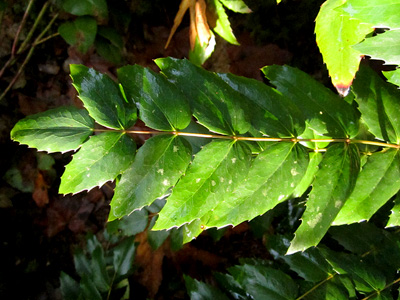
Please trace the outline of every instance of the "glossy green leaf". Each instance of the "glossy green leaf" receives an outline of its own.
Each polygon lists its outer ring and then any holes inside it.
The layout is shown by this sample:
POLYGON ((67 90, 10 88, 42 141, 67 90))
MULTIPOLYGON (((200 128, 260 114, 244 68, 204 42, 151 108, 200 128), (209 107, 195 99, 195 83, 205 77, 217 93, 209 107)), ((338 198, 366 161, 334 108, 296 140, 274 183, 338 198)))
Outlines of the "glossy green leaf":
POLYGON ((287 253, 293 253, 299 251, 303 251, 312 246, 316 246, 323 237, 327 231, 353 189, 360 167, 360 162, 358 150, 355 146, 351 145, 344 146, 339 143, 328 148, 327 152, 321 162, 319 170, 313 183, 313 188, 309 196, 306 209, 302 217, 302 222, 300 226, 296 231, 295 236, 287 253))
POLYGON ((240 284, 247 294, 251 295, 252 299, 269 299, 274 300, 295 299, 298 295, 298 287, 291 277, 281 271, 260 265, 253 265, 245 264, 241 266, 236 266, 229 268, 229 271, 235 279, 240 284))
POLYGON ((136 238, 132 236, 125 239, 112 249, 113 253, 113 265, 116 276, 121 276, 126 277, 133 269, 133 264, 135 253, 135 244, 134 239, 136 238))
POLYGON ((167 229, 176 226, 180 226, 184 224, 203 217, 215 208, 227 193, 231 192, 236 185, 246 178, 247 172, 251 162, 251 153, 246 144, 229 141, 215 140, 204 146, 202 150, 196 154, 192 163, 186 172, 185 176, 179 181, 161 212, 155 226, 154 230, 167 229))
POLYGON ((390 149, 384 152, 376 152, 369 156, 367 162, 363 167, 359 175, 354 189, 333 223, 335 225, 348 224, 365 220, 369 220, 375 212, 389 200, 393 196, 397 193, 400 188, 400 155, 398 149, 390 149))
POLYGON ((184 278, 187 291, 190 297, 190 299, 195 300, 207 300, 212 299, 225 300, 229 300, 229 298, 221 291, 217 288, 215 287, 199 281, 188 276, 184 275, 184 278))
POLYGON ((256 157, 251 166, 245 178, 236 186, 230 191, 224 194, 224 197, 209 215, 209 219, 205 226, 210 227, 221 227, 229 225, 235 226, 244 221, 249 220, 263 214, 274 207, 278 204, 288 199, 304 175, 306 171, 308 163, 308 155, 302 146, 292 143, 277 143, 267 146, 265 150, 256 157))
POLYGON ((202 228, 202 224, 203 224, 202 220, 198 219, 196 219, 190 223, 182 226, 182 231, 183 237, 182 242, 183 244, 187 243, 191 241, 199 235, 204 231, 204 228, 202 228))
POLYGON ((374 59, 383 60, 385 64, 392 65, 400 65, 400 30, 390 30, 372 37, 366 39, 361 43, 352 47, 364 55, 367 55, 374 59))
POLYGON ((257 80, 233 75, 234 74, 218 74, 218 76, 228 84, 232 88, 248 99, 251 103, 248 113, 252 115, 251 122, 254 128, 264 135, 275 137, 295 137, 304 131, 305 123, 304 116, 296 106, 287 98, 276 90, 257 80))
POLYGON ((294 190, 292 196, 296 198, 302 196, 315 179, 315 176, 319 169, 319 165, 323 157, 321 153, 319 152, 312 152, 310 153, 309 154, 309 162, 306 173, 294 190))
POLYGON ((108 19, 108 10, 106 0, 65 0, 62 4, 64 10, 74 15, 81 16, 85 15, 89 15, 103 19, 108 19))
POLYGON ((85 107, 88 111, 90 116, 94 118, 96 122, 103 126, 118 129, 123 129, 128 128, 136 122, 136 107, 133 106, 133 103, 127 103, 124 98, 117 84, 109 77, 83 65, 70 65, 71 75, 73 80, 73 84, 79 94, 79 98, 83 101, 85 107))
POLYGON ((262 68, 265 75, 277 89, 291 100, 305 115, 307 124, 316 134, 334 138, 345 137, 353 137, 357 135, 359 130, 358 113, 353 107, 338 96, 303 72, 297 69, 287 66, 280 66, 274 65, 262 68))
POLYGON ((81 53, 85 54, 94 43, 97 31, 97 23, 95 19, 91 17, 78 17, 77 19, 71 22, 66 22, 60 25, 58 31, 63 39, 70 45, 75 46, 81 53))
POLYGON ((31 147, 36 148, 40 151, 55 152, 65 152, 78 149, 87 138, 93 133, 94 125, 94 121, 89 116, 86 110, 75 108, 77 107, 61 107, 26 117, 18 122, 11 131, 11 139, 20 143, 25 144, 31 147))
POLYGON ((122 175, 115 189, 114 196, 111 203, 111 208, 109 220, 121 217, 152 203, 158 198, 166 195, 169 188, 174 185, 184 173, 191 160, 191 149, 187 142, 181 137, 169 135, 160 135, 149 138, 139 150, 133 163, 122 175))
POLYGON ((327 249, 320 249, 321 252, 336 271, 340 274, 348 274, 352 278, 355 283, 357 290, 363 292, 381 291, 386 285, 385 276, 378 270, 372 266, 364 262, 360 257, 350 254, 342 252, 335 252, 331 250, 327 249))
POLYGON ((233 11, 239 13, 250 13, 252 12, 250 8, 245 4, 243 0, 219 0, 224 6, 233 11))
POLYGON ((387 79, 387 81, 391 83, 400 87, 400 69, 397 69, 393 71, 386 71, 382 72, 383 74, 387 79))
POLYGON ((322 5, 316 20, 315 32, 316 34, 316 40, 324 61, 326 64, 333 84, 342 96, 346 96, 349 90, 359 66, 361 58, 360 52, 351 47, 364 39, 367 34, 373 31, 372 25, 363 23, 360 20, 344 16, 342 10, 337 8, 347 1, 345 0, 328 0, 322 5))
POLYGON ((194 65, 187 60, 181 60, 170 58, 162 58, 155 61, 167 78, 178 86, 186 96, 190 103, 192 111, 198 122, 210 130, 218 133, 231 135, 237 133, 242 134, 247 132, 250 127, 250 117, 245 113, 246 107, 246 100, 238 93, 231 88, 216 75, 194 65))
POLYGON ((395 200, 395 203, 392 209, 391 210, 391 214, 388 222, 386 226, 387 227, 389 227, 400 226, 400 199, 399 194, 398 194, 395 200))
POLYGON ((123 133, 113 132, 106 132, 99 135, 92 136, 73 157, 73 160, 67 165, 64 173, 61 178, 61 182, 59 192, 63 194, 74 193, 92 189, 93 187, 100 186, 109 181, 113 180, 127 169, 132 162, 136 151, 136 144, 130 137, 123 133))
POLYGON ((294 271, 301 277, 310 282, 319 282, 328 278, 330 275, 334 273, 332 268, 326 261, 324 257, 320 254, 318 249, 314 248, 310 248, 303 252, 295 253, 291 255, 285 255, 290 245, 290 241, 288 238, 281 236, 272 236, 268 238, 267 246, 269 251, 276 259, 281 259, 294 271))
MULTIPOLYGON (((221 0, 211 0, 210 3, 215 11, 215 13, 217 16, 216 24, 213 30, 224 39, 230 43, 235 45, 239 45, 239 44, 234 35, 232 31, 228 17, 223 6, 220 1, 221 0)), ((227 2, 238 2, 236 1, 225 1, 224 5, 227 2)))
POLYGON ((362 119, 368 127, 370 132, 375 135, 378 139, 384 140, 395 143, 400 143, 400 115, 396 112, 400 111, 400 91, 394 86, 386 84, 374 71, 364 66, 357 74, 357 78, 354 82, 353 87, 353 91, 356 96, 355 100, 356 100, 359 106, 359 109, 362 115, 362 119))
POLYGON ((147 68, 136 65, 132 66, 124 66, 118 70, 118 77, 128 97, 133 99, 138 104, 141 119, 148 127, 159 130, 172 131, 186 128, 191 120, 191 114, 188 102, 184 94, 173 84, 168 81, 163 74, 158 74, 147 68))
POLYGON ((352 17, 360 20, 365 23, 371 23, 374 27, 393 28, 400 28, 400 18, 399 14, 393 12, 400 11, 400 0, 367 0, 369 1, 361 0, 347 0, 342 8, 345 13, 352 17))

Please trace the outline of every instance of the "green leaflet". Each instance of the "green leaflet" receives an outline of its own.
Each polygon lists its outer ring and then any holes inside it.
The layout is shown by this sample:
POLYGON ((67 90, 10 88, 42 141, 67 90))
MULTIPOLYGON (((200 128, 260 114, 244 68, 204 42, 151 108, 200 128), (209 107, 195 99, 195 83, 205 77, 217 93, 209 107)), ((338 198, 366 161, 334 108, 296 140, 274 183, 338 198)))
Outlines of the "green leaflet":
POLYGON ((388 201, 391 197, 397 193, 400 188, 400 155, 398 149, 390 149, 384 152, 378 152, 374 153, 368 158, 367 162, 363 167, 359 175, 354 189, 333 223, 335 225, 348 224, 365 220, 369 220, 376 211, 388 201))
POLYGON ((245 265, 230 267, 229 271, 236 280, 246 292, 247 295, 251 295, 253 299, 274 299, 279 300, 288 299, 296 299, 298 292, 298 287, 294 280, 282 271, 259 265, 255 265, 243 264, 245 265))
POLYGON ((95 19, 91 17, 86 16, 82 17, 79 17, 72 22, 66 22, 60 25, 58 31, 65 41, 69 44, 75 46, 81 53, 85 54, 88 50, 93 44, 95 40, 97 31, 97 23, 95 19))
POLYGON ((316 20, 315 32, 316 34, 316 40, 324 61, 326 64, 333 84, 341 95, 346 96, 349 90, 356 73, 358 69, 361 58, 360 52, 352 48, 351 46, 360 42, 364 39, 367 34, 373 31, 372 25, 363 23, 359 20, 342 15, 343 11, 337 8, 347 0, 328 0, 322 5, 316 20))
POLYGON ((391 227, 400 226, 400 198, 398 194, 395 200, 395 204, 391 210, 391 214, 388 222, 386 226, 387 227, 391 227))
POLYGON ((155 61, 161 70, 167 77, 171 81, 178 86, 186 96, 190 103, 193 114, 200 123, 211 131, 229 135, 237 133, 242 134, 246 133, 250 127, 250 117, 245 113, 247 102, 242 96, 231 88, 213 73, 204 70, 194 65, 187 60, 181 60, 170 58, 162 58, 155 61))
POLYGON ((323 157, 323 155, 319 152, 313 152, 309 153, 309 162, 306 173, 294 190, 292 196, 295 198, 300 197, 303 195, 314 180, 315 176, 319 169, 319 165, 323 157))
POLYGON ((232 88, 244 96, 250 103, 250 110, 245 113, 252 114, 251 123, 254 128, 264 135, 275 137, 295 137, 304 131, 305 125, 305 120, 301 111, 287 98, 276 90, 257 80, 233 75, 234 74, 218 74, 218 76, 228 84, 232 88))
POLYGON ((368 127, 370 132, 376 136, 379 139, 398 144, 400 143, 400 116, 398 112, 400 111, 400 91, 394 86, 386 84, 374 71, 366 67, 361 67, 354 82, 352 89, 356 97, 355 99, 359 106, 358 108, 362 115, 362 119, 368 127))
POLYGON ((306 210, 303 215, 301 225, 297 230, 294 238, 288 251, 289 254, 299 251, 303 251, 312 246, 316 246, 325 234, 342 207, 344 203, 353 189, 359 170, 360 160, 357 147, 353 145, 345 145, 337 144, 328 148, 327 152, 324 156, 320 165, 320 169, 317 173, 313 183, 313 187, 306 205, 306 210))
POLYGON ((65 0, 62 5, 64 10, 74 15, 80 16, 89 15, 103 19, 108 19, 108 10, 106 0, 65 0))
POLYGON ((67 165, 64 173, 61 178, 61 182, 59 192, 63 194, 76 193, 86 190, 90 190, 94 187, 103 185, 105 182, 113 180, 127 168, 132 163, 136 149, 136 145, 132 139, 124 133, 114 132, 106 132, 99 135, 92 136, 87 142, 83 144, 80 150, 73 156, 73 160, 67 165))
POLYGON ((387 81, 395 85, 400 86, 400 69, 397 69, 393 71, 386 71, 382 72, 383 74, 387 79, 387 81))
POLYGON ((54 152, 65 152, 78 149, 87 138, 93 133, 94 125, 94 121, 88 114, 86 110, 75 108, 77 107, 62 107, 29 116, 21 120, 15 125, 10 134, 12 139, 22 144, 26 144, 41 151, 54 152))
POLYGON ((337 138, 352 137, 356 136, 359 130, 359 114, 353 107, 302 71, 288 66, 280 66, 275 65, 261 68, 265 75, 277 88, 280 92, 290 99, 305 115, 307 124, 318 135, 323 135, 337 138))
POLYGON ((229 300, 230 298, 228 297, 216 287, 204 283, 185 275, 183 275, 185 281, 186 289, 190 297, 190 299, 200 299, 198 300, 204 299, 204 300, 208 299, 229 300))
POLYGON ((244 221, 252 219, 259 215, 263 214, 288 198, 292 193, 305 174, 308 163, 308 155, 302 146, 292 143, 277 143, 268 145, 265 150, 256 157, 251 166, 246 177, 232 191, 224 194, 224 198, 213 211, 209 213, 209 219, 205 226, 210 227, 221 227, 229 225, 235 226, 244 221))
POLYGON ((133 125, 136 121, 136 107, 133 106, 133 103, 127 103, 122 95, 118 86, 111 78, 94 70, 82 65, 70 65, 71 75, 73 80, 73 84, 79 94, 79 98, 83 101, 85 107, 88 111, 90 116, 94 118, 97 123, 106 127, 117 129, 126 129, 133 125))
POLYGON ((352 47, 361 53, 361 54, 370 56, 373 59, 377 59, 384 60, 385 64, 392 65, 400 65, 400 30, 390 30, 372 37, 366 39, 361 43, 352 47))
POLYGON ((241 0, 219 0, 224 6, 233 11, 239 13, 251 13, 251 9, 241 0))
POLYGON ((172 131, 186 128, 191 120, 191 114, 189 105, 183 93, 173 84, 168 81, 164 75, 155 73, 149 69, 136 65, 133 66, 124 66, 118 70, 118 77, 124 89, 129 100, 133 100, 139 106, 140 116, 141 120, 149 127, 157 130, 172 131))
MULTIPOLYGON (((234 35, 232 31, 228 17, 223 6, 220 1, 221 0, 211 0, 210 3, 215 11, 216 17, 216 24, 213 30, 224 39, 230 43, 235 45, 239 45, 239 44, 234 35)), ((227 2, 234 2, 232 1, 224 1, 227 2)))
POLYGON ((400 28, 400 15, 397 13, 393 13, 400 11, 400 0, 367 0, 369 1, 361 0, 347 0, 345 4, 342 7, 343 11, 353 18, 358 19, 365 23, 369 23, 373 25, 373 27, 394 28, 400 28))
POLYGON ((169 188, 175 184, 185 171, 191 159, 191 148, 187 141, 180 137, 175 136, 159 135, 148 139, 143 146, 139 149, 135 159, 132 164, 122 175, 115 189, 115 192, 111 204, 111 208, 109 220, 120 218, 151 203, 158 198, 166 194, 169 188))
POLYGON ((200 219, 214 209, 223 199, 225 195, 233 190, 234 186, 246 178, 247 173, 251 160, 251 153, 246 144, 229 141, 215 140, 204 146, 202 150, 196 154, 192 163, 182 178, 175 187, 165 206, 161 211, 155 226, 154 230, 168 229, 175 226, 180 226, 186 223, 189 223, 196 219, 200 219))

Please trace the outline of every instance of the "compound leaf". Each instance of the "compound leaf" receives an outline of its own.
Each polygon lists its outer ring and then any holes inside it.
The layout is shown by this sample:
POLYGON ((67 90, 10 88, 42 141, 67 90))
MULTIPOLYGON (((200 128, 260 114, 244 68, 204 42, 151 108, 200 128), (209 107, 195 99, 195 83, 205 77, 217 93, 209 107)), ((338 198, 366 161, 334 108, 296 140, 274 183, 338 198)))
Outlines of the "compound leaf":
POLYGON ((36 148, 40 151, 55 152, 65 152, 78 149, 87 138, 93 133, 94 125, 94 121, 85 110, 74 107, 62 107, 29 116, 19 121, 14 127, 11 132, 11 139, 20 143, 25 144, 31 147, 36 148))
POLYGON ((361 21, 342 14, 341 9, 336 9, 347 0, 328 0, 322 5, 316 20, 315 30, 317 43, 327 67, 333 84, 342 96, 346 96, 349 90, 359 66, 361 58, 360 52, 351 47, 364 39, 367 34, 373 30, 372 25, 363 23, 361 21))
POLYGON ((132 66, 124 66, 118 70, 118 77, 129 98, 133 99, 138 104, 141 119, 149 127, 159 130, 171 131, 179 129, 183 129, 187 127, 191 120, 191 115, 190 108, 185 96, 175 85, 168 81, 164 75, 156 73, 147 68, 136 65, 132 66))
POLYGON ((94 187, 103 185, 107 181, 113 180, 127 168, 132 163, 136 149, 136 144, 130 137, 123 133, 115 132, 105 132, 101 134, 93 136, 87 142, 83 144, 80 150, 73 156, 73 160, 67 165, 64 173, 61 178, 61 182, 59 192, 63 194, 73 193, 77 193, 85 190, 89 190, 94 187))
POLYGON ((400 143, 400 116, 398 113, 400 110, 400 92, 395 86, 386 84, 372 69, 365 67, 361 67, 354 82, 352 89, 355 95, 356 95, 355 100, 358 104, 358 108, 362 115, 362 119, 368 127, 369 131, 379 139, 398 144, 400 143))
POLYGON ((194 159, 183 178, 179 181, 161 212, 154 228, 155 230, 166 229, 192 222, 193 220, 201 218, 215 208, 225 195, 231 191, 235 185, 245 179, 251 160, 251 152, 245 143, 236 143, 232 141, 224 141, 216 140, 204 146, 202 150, 196 154, 194 159))
POLYGON ((288 198, 293 192, 295 188, 303 177, 306 171, 308 163, 308 155, 302 146, 292 143, 276 143, 266 147, 264 151, 258 155, 252 164, 245 179, 230 192, 224 194, 224 198, 210 214, 209 220, 206 224, 207 227, 221 227, 229 225, 235 226, 244 221, 252 219, 259 215, 263 214, 288 198))
POLYGON ((140 147, 133 163, 122 175, 115 189, 115 192, 111 204, 111 208, 109 220, 121 217, 152 203, 158 198, 166 194, 169 188, 174 185, 184 173, 191 159, 191 148, 187 141, 181 137, 175 136, 159 135, 148 139, 142 147, 140 147))
POLYGON ((303 215, 301 224, 297 231, 289 249, 287 253, 293 253, 299 251, 303 251, 312 246, 316 246, 325 234, 347 199, 353 189, 359 170, 360 160, 357 148, 353 145, 344 146, 337 144, 328 148, 327 152, 320 163, 320 168, 313 183, 313 188, 309 196, 306 210, 303 215))
POLYGON ((360 20, 365 23, 369 23, 376 27, 390 28, 394 29, 396 28, 400 28, 400 17, 398 13, 394 13, 400 11, 400 0, 371 0, 367 1, 361 0, 347 0, 342 7, 343 11, 347 14, 352 17, 360 20))
POLYGON ((134 107, 133 103, 127 103, 122 94, 117 84, 109 77, 83 65, 70 65, 71 76, 73 80, 73 84, 79 94, 79 98, 83 101, 85 107, 88 111, 90 116, 94 118, 97 123, 106 127, 117 129, 122 129, 129 128, 136 120, 136 107, 134 107))
POLYGON ((390 149, 384 152, 377 152, 368 157, 367 161, 359 175, 354 189, 352 193, 333 223, 335 225, 348 224, 365 220, 369 220, 375 212, 389 200, 393 196, 397 193, 400 188, 400 157, 399 150, 395 149, 390 149))
POLYGON ((247 132, 250 127, 250 117, 245 111, 246 99, 227 85, 224 81, 214 74, 194 65, 187 60, 181 60, 170 58, 162 58, 155 61, 161 70, 167 77, 171 81, 179 87, 189 100, 192 111, 198 122, 210 130, 218 133, 231 135, 237 133, 242 134, 247 132))
POLYGON ((372 37, 366 39, 361 43, 352 47, 361 53, 361 54, 370 56, 373 59, 384 60, 385 64, 392 65, 400 65, 400 30, 390 30, 372 37))
POLYGON ((306 118, 307 125, 318 135, 324 135, 337 138, 340 137, 353 137, 357 135, 359 130, 358 112, 349 104, 305 73, 297 69, 287 66, 282 66, 275 65, 262 68, 262 70, 267 78, 274 84, 281 93, 290 98, 293 103, 303 112, 306 118))

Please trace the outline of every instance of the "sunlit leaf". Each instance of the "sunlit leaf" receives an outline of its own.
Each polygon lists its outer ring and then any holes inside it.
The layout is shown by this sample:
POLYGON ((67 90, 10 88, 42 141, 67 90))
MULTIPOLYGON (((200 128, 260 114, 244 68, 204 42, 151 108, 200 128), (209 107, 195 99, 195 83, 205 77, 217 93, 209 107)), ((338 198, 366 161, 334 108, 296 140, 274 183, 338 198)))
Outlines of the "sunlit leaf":
POLYGON ((111 208, 109 220, 121 217, 152 203, 158 198, 166 194, 169 188, 174 185, 184 173, 191 159, 191 149, 187 142, 181 137, 162 135, 149 138, 139 150, 133 163, 122 175, 115 189, 115 192, 111 204, 111 208))
POLYGON ((250 13, 251 11, 251 9, 245 4, 243 0, 233 0, 235 1, 229 0, 219 0, 224 6, 233 11, 239 13, 250 13))
POLYGON ((302 217, 302 223, 295 233, 295 237, 291 243, 288 253, 293 253, 299 251, 303 251, 312 246, 316 246, 328 230, 331 224, 343 206, 347 198, 353 189, 359 170, 360 161, 358 151, 356 147, 352 145, 346 146, 339 144, 329 147, 320 164, 320 168, 313 183, 313 187, 306 205, 306 209, 302 217))
POLYGON ((400 87, 400 69, 397 69, 393 71, 386 71, 382 72, 385 77, 387 78, 388 82, 389 82, 400 87))
MULTIPOLYGON (((232 31, 228 17, 223 6, 219 0, 211 0, 210 4, 211 4, 214 11, 216 15, 217 20, 216 21, 216 25, 213 29, 214 31, 224 39, 230 43, 235 45, 239 45, 239 44, 234 35, 232 31)), ((224 1, 227 2, 237 2, 235 1, 224 1)))
POLYGON ((328 69, 333 84, 342 96, 346 96, 349 90, 356 73, 358 69, 361 58, 361 53, 350 46, 361 42, 367 34, 373 31, 372 25, 363 23, 359 20, 347 16, 343 16, 343 12, 337 8, 347 1, 345 0, 328 0, 322 5, 316 20, 315 30, 317 43, 328 69))
POLYGON ((100 186, 107 182, 115 179, 120 174, 127 169, 132 162, 136 151, 136 144, 130 137, 123 133, 113 132, 106 132, 99 135, 92 136, 73 157, 73 160, 67 165, 64 173, 61 178, 61 184, 59 190, 61 194, 76 193, 86 190, 89 190, 96 186, 100 186))
POLYGON ((22 144, 26 144, 41 151, 54 152, 65 152, 78 149, 87 138, 93 133, 94 125, 94 121, 89 116, 86 110, 75 108, 77 107, 62 107, 29 116, 19 121, 14 127, 11 132, 11 139, 22 144))

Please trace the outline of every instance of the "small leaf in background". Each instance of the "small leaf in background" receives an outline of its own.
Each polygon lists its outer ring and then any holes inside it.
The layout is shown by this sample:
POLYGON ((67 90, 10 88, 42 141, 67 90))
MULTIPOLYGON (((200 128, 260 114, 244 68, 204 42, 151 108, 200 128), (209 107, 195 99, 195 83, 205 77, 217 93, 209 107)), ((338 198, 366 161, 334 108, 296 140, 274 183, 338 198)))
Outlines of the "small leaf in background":
MULTIPOLYGON (((211 0, 210 2, 212 11, 215 15, 215 19, 216 24, 214 28, 213 27, 213 31, 219 35, 224 39, 230 43, 235 45, 239 45, 239 44, 234 35, 232 31, 228 17, 223 6, 220 1, 221 0, 211 0)), ((242 2, 240 1, 223 1, 224 4, 227 3, 242 2)))
POLYGON ((71 22, 66 22, 60 25, 58 30, 60 34, 67 43, 77 48, 79 52, 85 54, 94 43, 97 31, 97 23, 95 19, 91 17, 79 17, 75 20, 71 22))
POLYGON ((393 71, 384 71, 382 72, 383 74, 387 79, 387 81, 391 83, 400 87, 400 69, 397 69, 393 71))
MULTIPOLYGON (((222 4, 230 10, 231 10, 238 13, 250 13, 252 12, 250 8, 245 4, 243 0, 233 0, 235 1, 229 0, 219 0, 222 4)), ((278 4, 280 2, 279 0, 278 4)))
POLYGON ((395 86, 385 83, 383 79, 380 78, 378 74, 371 69, 367 67, 362 66, 357 74, 357 78, 354 82, 352 89, 355 95, 355 100, 358 104, 358 108, 361 113, 362 119, 368 127, 369 131, 379 139, 398 144, 400 143, 400 116, 398 113, 400 110, 400 92, 395 86))
POLYGON ((341 8, 347 14, 353 18, 359 19, 364 23, 368 23, 372 24, 375 28, 379 27, 386 28, 400 28, 400 15, 392 12, 400 12, 400 2, 397 0, 371 0, 367 1, 363 0, 347 0, 341 8))
POLYGON ((134 258, 135 254, 135 248, 134 236, 125 239, 112 249, 113 253, 113 261, 114 271, 117 276, 126 277, 132 271, 134 258))
POLYGON ((62 5, 64 10, 74 15, 80 16, 89 15, 96 17, 102 20, 108 19, 108 9, 106 0, 65 0, 62 5))
POLYGON ((126 215, 119 220, 109 221, 107 224, 107 229, 111 231, 118 230, 122 231, 122 234, 126 236, 132 236, 137 234, 145 230, 148 224, 149 219, 148 215, 148 211, 144 208, 143 209, 134 211, 128 215, 126 215))
POLYGON ((82 298, 81 299, 99 300, 103 300, 103 299, 99 291, 96 287, 96 286, 92 280, 88 275, 84 275, 81 280, 80 283, 80 289, 82 294, 82 298))
POLYGON ((75 108, 77 107, 62 107, 29 116, 19 121, 14 127, 11 132, 11 139, 22 144, 26 144, 41 151, 54 152, 65 152, 78 149, 87 138, 93 133, 94 125, 94 121, 88 114, 86 110, 75 108))
POLYGON ((78 282, 77 282, 71 277, 67 274, 63 272, 61 272, 60 277, 60 285, 61 293, 63 297, 63 299, 68 300, 75 300, 79 299, 80 291, 80 287, 78 282))
POLYGON ((320 168, 313 183, 313 187, 306 205, 306 209, 302 217, 302 222, 300 226, 296 231, 295 236, 288 251, 288 255, 298 251, 303 251, 312 246, 316 246, 320 241, 328 230, 331 224, 345 203, 346 200, 352 191, 360 168, 360 162, 358 150, 354 145, 345 145, 337 144, 329 147, 320 164, 320 168))
POLYGON ((297 69, 287 66, 272 65, 267 67, 261 68, 264 74, 278 90, 291 100, 304 114, 309 127, 319 135, 329 136, 337 138, 342 137, 355 137, 359 131, 359 114, 356 109, 307 74, 297 69))
POLYGON ((245 98, 234 90, 221 79, 214 74, 194 65, 187 60, 181 60, 170 58, 155 59, 156 63, 167 78, 180 88, 190 102, 193 114, 200 124, 214 132, 231 135, 237 133, 241 134, 247 132, 251 126, 249 116, 245 114, 247 102, 245 98))
POLYGON ((396 197, 393 208, 391 209, 391 213, 390 218, 386 226, 387 227, 391 227, 400 226, 400 198, 399 193, 396 197))
POLYGON ((333 84, 336 88, 339 94, 344 97, 348 94, 349 90, 359 66, 361 58, 361 53, 350 46, 361 42, 367 34, 373 31, 372 25, 363 23, 359 20, 346 16, 342 16, 343 12, 338 8, 347 0, 328 0, 322 5, 316 20, 315 30, 317 43, 320 51, 326 64, 333 84))
POLYGON ((358 44, 353 46, 353 48, 361 53, 361 54, 370 56, 373 59, 382 60, 388 65, 400 65, 400 30, 389 30, 377 35, 366 39, 362 42, 358 44))
POLYGON ((165 195, 170 187, 174 185, 184 173, 191 160, 191 150, 189 145, 182 137, 162 135, 158 135, 148 139, 142 147, 140 147, 133 163, 122 175, 115 189, 114 196, 111 203, 111 208, 109 220, 119 218, 154 202, 156 199, 165 195))
POLYGON ((123 41, 122 37, 114 28, 102 26, 98 28, 98 33, 95 42, 96 50, 98 54, 107 60, 117 65, 122 62, 122 57, 121 52, 123 48, 123 41))
POLYGON ((136 122, 136 108, 133 103, 126 103, 126 102, 117 84, 109 77, 83 65, 70 65, 71 75, 73 80, 73 84, 79 94, 79 98, 83 101, 85 107, 97 123, 106 127, 117 129, 123 129, 128 128, 136 122))
POLYGON ((292 193, 304 175, 306 171, 308 163, 308 155, 302 146, 291 143, 275 143, 267 146, 265 150, 256 157, 252 163, 250 168, 244 175, 244 179, 224 194, 224 198, 220 200, 218 204, 210 214, 209 219, 206 224, 207 227, 221 227, 229 225, 235 226, 244 221, 252 219, 263 214, 288 198, 292 193))
POLYGON ((98 135, 92 136, 89 141, 85 143, 77 153, 73 156, 73 160, 67 165, 64 173, 61 178, 61 184, 59 190, 61 194, 76 193, 85 190, 89 190, 96 186, 100 186, 109 181, 114 180, 117 176, 125 171, 133 161, 136 149, 136 144, 130 137, 123 133, 113 132, 105 132, 98 135))
POLYGON ((375 212, 389 200, 393 196, 397 193, 400 188, 400 154, 398 149, 390 149, 384 152, 376 152, 369 156, 367 161, 364 165, 357 179, 355 187, 352 193, 349 197, 332 224, 336 225, 347 224, 369 220, 375 212))
POLYGON ((190 299, 197 300, 205 300, 212 299, 225 300, 229 300, 230 298, 217 288, 208 284, 204 283, 185 275, 183 275, 185 281, 186 289, 190 297, 190 299))
POLYGON ((199 41, 196 37, 194 48, 189 51, 189 60, 194 64, 200 66, 210 57, 214 50, 216 43, 215 36, 211 31, 211 37, 208 44, 202 46, 199 42, 199 41))
POLYGON ((243 264, 245 265, 230 267, 228 270, 234 278, 246 292, 246 294, 251 295, 252 299, 295 299, 298 295, 298 287, 294 280, 282 271, 259 265, 255 265, 243 264))
POLYGON ((118 77, 129 99, 133 99, 137 104, 139 108, 141 120, 149 127, 157 130, 172 131, 186 128, 189 124, 191 120, 191 113, 188 101, 183 93, 175 85, 168 81, 163 74, 156 73, 147 68, 136 65, 132 66, 124 66, 118 70, 118 77))
POLYGON ((224 195, 232 191, 235 185, 242 181, 246 176, 251 160, 251 153, 249 148, 245 144, 228 141, 214 140, 197 153, 192 163, 186 172, 185 176, 181 179, 173 190, 165 206, 161 211, 155 226, 154 230, 167 229, 189 223, 196 219, 200 219, 211 211, 224 199, 224 195))

